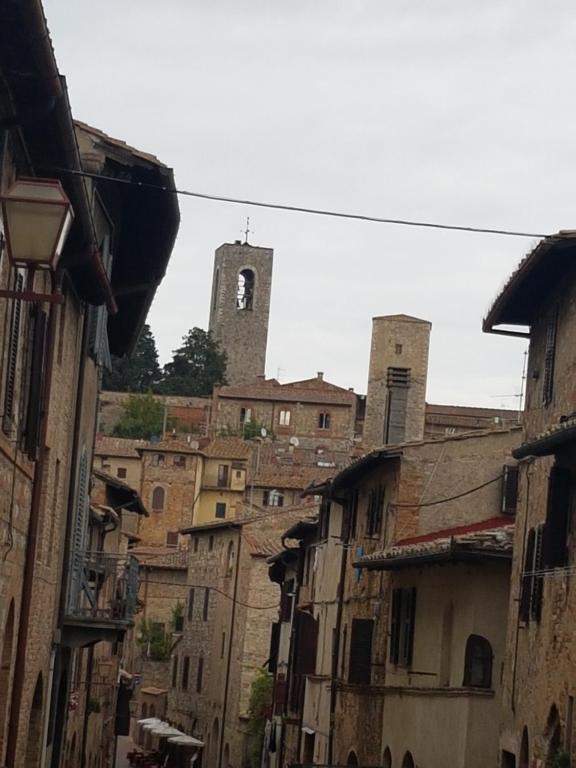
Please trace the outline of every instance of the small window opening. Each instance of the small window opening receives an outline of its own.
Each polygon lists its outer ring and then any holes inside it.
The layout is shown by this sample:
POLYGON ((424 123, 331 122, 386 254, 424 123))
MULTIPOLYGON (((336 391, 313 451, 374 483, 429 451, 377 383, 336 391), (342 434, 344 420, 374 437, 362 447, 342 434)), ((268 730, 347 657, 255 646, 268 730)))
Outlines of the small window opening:
POLYGON ((158 512, 164 511, 165 503, 165 492, 163 488, 158 486, 153 489, 152 500, 152 510, 158 512))
POLYGON ((318 422, 319 429, 323 429, 328 430, 330 427, 330 412, 320 412, 318 422))
POLYGON ((265 490, 263 493, 263 506, 279 507, 283 507, 284 503, 284 494, 278 490, 274 489, 272 490, 265 490))
POLYGON ((402 354, 403 348, 402 344, 398 343, 396 343, 395 346, 395 353, 399 355, 400 354, 402 354))
POLYGON ((244 269, 240 271, 238 278, 236 304, 238 310, 253 310, 254 290, 255 277, 253 271, 249 269, 244 269))
POLYGON ((125 479, 127 476, 127 472, 126 468, 122 467, 118 467, 117 470, 117 477, 120 479, 125 479))
POLYGON ((280 410, 279 415, 279 426, 289 426, 291 418, 291 410, 280 410))
POLYGON ((463 686, 482 688, 490 688, 492 681, 492 671, 493 655, 491 645, 487 639, 478 635, 470 635, 467 641, 465 655, 465 666, 463 686))

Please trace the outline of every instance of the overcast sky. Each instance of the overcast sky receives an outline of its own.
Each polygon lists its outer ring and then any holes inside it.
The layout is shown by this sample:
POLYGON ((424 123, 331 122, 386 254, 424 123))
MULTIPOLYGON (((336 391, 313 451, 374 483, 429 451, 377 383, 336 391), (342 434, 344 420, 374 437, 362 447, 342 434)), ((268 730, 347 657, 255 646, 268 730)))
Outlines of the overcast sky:
MULTIPOLYGON (((571 2, 473 2, 466 0, 387 2, 380 0, 163 0, 44 0, 60 70, 67 77, 74 116, 155 155, 174 168, 178 186, 189 190, 375 215, 540 232, 575 228, 573 170, 575 163, 573 77, 576 70, 576 15, 571 2)), ((365 393, 372 316, 403 312, 432 321, 428 401, 513 408, 516 400, 502 396, 519 393, 524 341, 481 334, 481 319, 506 278, 536 240, 424 230, 345 221, 180 198, 182 223, 174 255, 149 317, 164 362, 191 326, 207 327, 214 248, 240 237, 248 214, 251 218, 251 243, 275 248, 267 374, 285 381, 308 377, 323 369, 327 380, 365 393)))

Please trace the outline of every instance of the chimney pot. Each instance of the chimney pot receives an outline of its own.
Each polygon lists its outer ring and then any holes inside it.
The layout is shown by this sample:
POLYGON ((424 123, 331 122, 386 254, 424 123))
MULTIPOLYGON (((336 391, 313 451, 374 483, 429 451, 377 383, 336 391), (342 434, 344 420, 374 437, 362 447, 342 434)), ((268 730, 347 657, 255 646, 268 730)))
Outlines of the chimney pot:
POLYGON ((317 373, 317 379, 321 381, 323 380, 324 372, 320 372, 322 371, 318 372, 317 373))
POLYGON ((235 240, 234 244, 237 245, 241 245, 241 240, 235 240))

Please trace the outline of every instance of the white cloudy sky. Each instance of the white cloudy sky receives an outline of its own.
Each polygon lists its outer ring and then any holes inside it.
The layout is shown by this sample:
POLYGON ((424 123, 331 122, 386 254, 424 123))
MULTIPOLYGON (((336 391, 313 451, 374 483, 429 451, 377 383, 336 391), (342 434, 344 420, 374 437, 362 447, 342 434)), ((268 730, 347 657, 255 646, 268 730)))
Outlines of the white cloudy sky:
MULTIPOLYGON (((546 2, 448 0, 399 2, 376 0, 163 0, 44 0, 60 70, 67 76, 74 115, 158 156, 174 168, 178 186, 192 190, 385 216, 542 232, 575 227, 573 177, 575 161, 573 79, 576 68, 576 15, 569 0, 546 2)), ((163 361, 191 326, 207 327, 213 252, 220 243, 238 238, 248 213, 251 217, 254 244, 275 247, 275 259, 267 374, 286 380, 307 377, 322 369, 329 380, 365 392, 372 316, 401 311, 433 321, 428 400, 512 408, 516 400, 502 397, 519 391, 524 342, 481 334, 481 318, 504 280, 535 240, 423 230, 319 218, 181 198, 182 225, 168 274, 160 289, 150 319, 163 361)))

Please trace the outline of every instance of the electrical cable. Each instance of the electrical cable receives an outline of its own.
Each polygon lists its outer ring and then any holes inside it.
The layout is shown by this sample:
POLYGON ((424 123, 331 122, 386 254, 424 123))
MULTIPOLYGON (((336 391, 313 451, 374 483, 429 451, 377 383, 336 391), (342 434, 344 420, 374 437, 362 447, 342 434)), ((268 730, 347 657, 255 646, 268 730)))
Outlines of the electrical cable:
POLYGON ((252 610, 269 610, 279 608, 280 603, 266 606, 258 606, 247 603, 237 599, 236 600, 230 595, 216 587, 208 585, 192 584, 175 584, 175 582, 156 580, 149 581, 149 585, 161 585, 182 587, 184 589, 208 589, 220 594, 232 602, 252 610))
POLYGON ((462 498, 486 487, 502 479, 503 474, 499 474, 499 475, 480 485, 453 496, 429 502, 421 503, 391 503, 391 507, 414 508, 419 508, 432 506, 448 502, 462 498))
POLYGON ((151 189, 161 192, 200 199, 277 210, 377 223, 403 226, 496 235, 535 238, 546 238, 546 234, 486 227, 478 227, 382 217, 338 211, 277 203, 259 201, 198 192, 170 187, 83 171, 54 167, 50 170, 59 173, 63 173, 111 182, 139 187, 143 189, 151 189))

